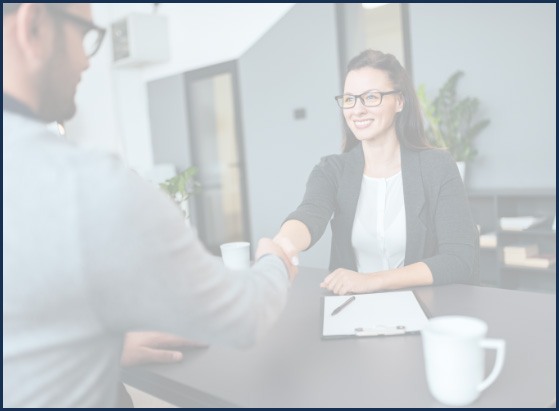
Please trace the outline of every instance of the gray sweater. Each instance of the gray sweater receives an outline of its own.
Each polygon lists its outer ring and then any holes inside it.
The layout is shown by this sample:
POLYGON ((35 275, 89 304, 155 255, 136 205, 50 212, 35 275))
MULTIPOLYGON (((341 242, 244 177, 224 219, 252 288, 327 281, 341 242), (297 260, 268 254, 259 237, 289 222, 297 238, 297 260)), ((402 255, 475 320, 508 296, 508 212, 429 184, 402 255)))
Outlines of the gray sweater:
POLYGON ((130 330, 159 330, 175 333, 196 341, 245 347, 252 343, 273 324, 285 304, 289 282, 284 264, 275 256, 264 257, 249 270, 231 271, 226 269, 219 258, 210 256, 191 229, 186 228, 179 210, 167 196, 126 169, 117 159, 105 154, 83 149, 51 133, 42 124, 4 110, 3 122, 3 407, 106 407, 115 405, 123 333, 130 330))
MULTIPOLYGON (((416 151, 401 146, 402 175, 406 216, 406 246, 405 265, 422 261, 427 264, 433 275, 435 284, 474 282, 477 274, 477 233, 471 215, 465 189, 454 160, 446 151, 435 149, 416 151)), ((332 234, 330 270, 341 268, 357 270, 355 257, 351 241, 352 229, 360 192, 364 164, 363 147, 359 145, 347 153, 325 156, 311 173, 303 200, 297 209, 286 218, 302 221, 308 228, 312 237, 311 246, 319 240, 330 221, 332 234)))

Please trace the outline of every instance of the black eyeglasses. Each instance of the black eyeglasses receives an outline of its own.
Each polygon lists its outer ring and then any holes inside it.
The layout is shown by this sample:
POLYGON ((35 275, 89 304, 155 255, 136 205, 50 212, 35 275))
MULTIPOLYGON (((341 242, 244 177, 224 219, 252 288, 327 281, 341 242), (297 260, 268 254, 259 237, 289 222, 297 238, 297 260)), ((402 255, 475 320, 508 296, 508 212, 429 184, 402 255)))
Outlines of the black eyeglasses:
POLYGON ((71 22, 83 28, 85 31, 83 38, 83 45, 84 51, 87 57, 90 58, 99 50, 105 35, 106 29, 100 27, 89 21, 65 11, 59 8, 49 4, 46 4, 48 10, 54 14, 71 22))
POLYGON ((386 92, 382 92, 375 90, 370 90, 358 95, 346 94, 334 97, 336 100, 340 108, 345 109, 353 108, 358 100, 359 99, 364 106, 369 107, 374 107, 379 106, 382 102, 384 96, 399 93, 401 90, 394 90, 386 92))

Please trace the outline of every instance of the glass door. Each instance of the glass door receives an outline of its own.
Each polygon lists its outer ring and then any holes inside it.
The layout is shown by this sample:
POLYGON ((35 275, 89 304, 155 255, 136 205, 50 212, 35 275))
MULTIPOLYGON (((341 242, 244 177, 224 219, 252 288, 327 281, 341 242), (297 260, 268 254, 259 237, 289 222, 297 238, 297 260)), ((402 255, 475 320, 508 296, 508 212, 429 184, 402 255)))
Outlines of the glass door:
POLYGON ((185 74, 189 133, 191 145, 192 164, 198 167, 198 180, 200 184, 200 190, 194 197, 193 222, 197 228, 199 237, 209 250, 219 256, 219 245, 226 242, 237 241, 250 241, 249 234, 241 131, 238 104, 238 93, 235 61, 190 72, 185 74))

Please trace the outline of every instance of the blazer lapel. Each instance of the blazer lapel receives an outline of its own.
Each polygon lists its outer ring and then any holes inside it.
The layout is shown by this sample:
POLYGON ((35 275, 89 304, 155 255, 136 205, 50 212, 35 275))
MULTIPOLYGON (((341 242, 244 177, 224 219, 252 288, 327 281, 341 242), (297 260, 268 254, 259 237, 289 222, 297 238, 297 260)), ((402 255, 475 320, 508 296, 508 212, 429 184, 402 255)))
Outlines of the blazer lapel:
POLYGON ((355 214, 362 184, 364 168, 364 154, 360 144, 349 153, 350 159, 349 163, 345 166, 342 180, 343 184, 342 191, 348 206, 348 211, 349 215, 355 216, 355 214))
POLYGON ((421 171, 421 166, 418 151, 413 151, 401 145, 402 177, 406 217, 406 244, 405 265, 410 264, 421 260, 424 253, 426 233, 426 228, 425 213, 423 213, 425 202, 425 196, 421 171))
POLYGON ((362 183, 364 167, 364 157, 361 145, 359 144, 348 153, 347 163, 345 164, 338 192, 338 204, 344 205, 343 216, 339 226, 341 232, 340 239, 344 249, 344 266, 349 269, 357 270, 354 252, 351 243, 352 230, 362 183))

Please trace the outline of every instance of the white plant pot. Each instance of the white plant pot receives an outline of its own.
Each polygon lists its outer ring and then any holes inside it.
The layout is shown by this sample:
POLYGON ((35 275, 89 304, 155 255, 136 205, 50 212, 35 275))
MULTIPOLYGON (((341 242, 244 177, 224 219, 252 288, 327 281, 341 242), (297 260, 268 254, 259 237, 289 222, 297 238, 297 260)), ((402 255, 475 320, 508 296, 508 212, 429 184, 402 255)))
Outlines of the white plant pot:
POLYGON ((459 172, 463 182, 465 182, 466 163, 463 161, 459 161, 461 162, 456 162, 459 172))
POLYGON ((188 227, 191 227, 190 215, 189 211, 189 207, 188 200, 186 199, 184 200, 182 200, 179 205, 183 213, 185 225, 188 227))

